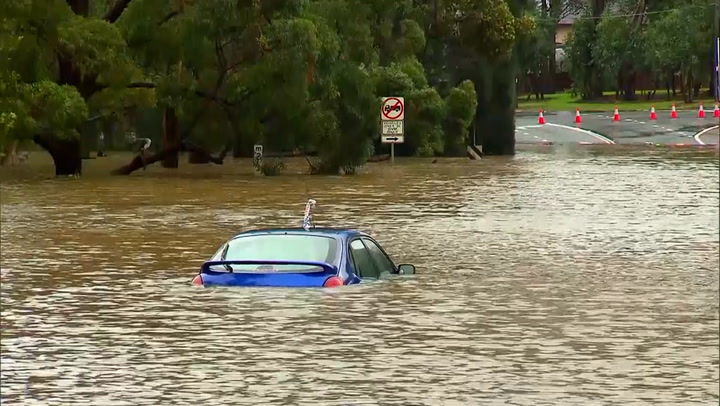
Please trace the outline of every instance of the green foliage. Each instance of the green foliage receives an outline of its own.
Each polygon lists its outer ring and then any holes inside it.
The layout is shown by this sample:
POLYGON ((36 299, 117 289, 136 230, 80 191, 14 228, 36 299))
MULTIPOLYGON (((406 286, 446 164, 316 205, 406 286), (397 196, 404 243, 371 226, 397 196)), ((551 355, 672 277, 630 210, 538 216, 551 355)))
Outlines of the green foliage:
MULTIPOLYGON (((594 23, 589 18, 576 21, 566 43, 566 52, 569 68, 569 72, 575 83, 576 88, 583 98, 588 98, 593 96, 593 78, 594 72, 593 68, 594 58, 593 54, 596 35, 594 23)), ((589 13, 584 16, 589 16, 589 13)))
POLYGON ((256 169, 260 171, 263 175, 268 176, 278 176, 286 169, 286 165, 284 161, 278 158, 266 158, 261 161, 254 163, 256 169))
POLYGON ((713 43, 713 7, 703 0, 660 0, 648 3, 647 15, 636 15, 637 5, 636 0, 612 0, 599 20, 591 21, 588 9, 582 20, 576 20, 567 47, 570 72, 577 88, 586 100, 596 93, 595 76, 602 77, 605 84, 615 84, 618 77, 636 72, 645 72, 664 76, 679 72, 687 82, 686 91, 690 91, 696 79, 706 78, 712 65, 712 52, 708 52, 708 44, 713 43))
MULTIPOLYGON (((535 21, 517 14, 518 0, 438 0, 437 16, 430 2, 415 1, 345 0, 242 1, 232 0, 133 0, 114 23, 102 19, 113 1, 92 0, 89 16, 75 15, 64 0, 17 0, 0 5, 0 140, 27 138, 45 127, 62 136, 75 136, 89 115, 123 117, 135 111, 138 124, 170 107, 181 120, 182 136, 213 150, 231 140, 264 144, 267 151, 317 150, 317 172, 353 174, 374 152, 379 136, 378 115, 382 96, 403 96, 406 100, 406 144, 400 146, 400 153, 428 155, 457 152, 465 143, 478 103, 473 83, 447 73, 457 70, 453 61, 434 60, 432 77, 423 57, 432 47, 442 59, 450 47, 486 61, 496 58, 507 62, 517 41, 535 34, 535 21), (438 79, 451 79, 439 92, 438 79)), ((275 174, 282 170, 282 161, 265 161, 262 173, 275 174)), ((161 126, 152 126, 151 134, 161 126)), ((161 139, 159 133, 149 138, 161 139)))
POLYGON ((546 59, 550 52, 554 52, 554 41, 549 40, 548 30, 552 30, 554 36, 555 24, 552 24, 549 19, 540 19, 536 22, 535 18, 539 17, 536 12, 531 16, 526 16, 518 20, 518 31, 523 34, 518 36, 518 40, 516 46, 516 53, 518 58, 518 62, 521 72, 525 72, 529 70, 537 70, 544 59, 546 59))
POLYGON ((597 38, 595 44, 593 44, 592 51, 594 58, 602 69, 606 83, 614 83, 619 73, 637 58, 637 55, 641 55, 642 50, 641 45, 642 33, 638 27, 636 27, 632 20, 625 18, 620 19, 608 17, 613 12, 606 10, 604 14, 604 18, 596 26, 597 38))
POLYGON ((449 95, 445 99, 447 115, 444 127, 445 129, 445 140, 447 151, 454 155, 465 154, 464 148, 468 141, 468 129, 472 124, 475 114, 478 102, 474 84, 470 80, 465 80, 458 87, 451 90, 449 95))
POLYGON ((516 39, 516 30, 517 22, 506 1, 490 0, 459 0, 446 2, 446 7, 444 17, 449 30, 453 32, 459 43, 485 57, 490 58, 499 58, 509 56, 516 39))
POLYGON ((652 64, 663 70, 677 68, 686 75, 691 73, 697 76, 701 75, 711 63, 712 53, 708 51, 708 44, 713 43, 712 24, 713 9, 700 0, 692 0, 680 7, 668 11, 651 20, 647 31, 647 57, 652 64))

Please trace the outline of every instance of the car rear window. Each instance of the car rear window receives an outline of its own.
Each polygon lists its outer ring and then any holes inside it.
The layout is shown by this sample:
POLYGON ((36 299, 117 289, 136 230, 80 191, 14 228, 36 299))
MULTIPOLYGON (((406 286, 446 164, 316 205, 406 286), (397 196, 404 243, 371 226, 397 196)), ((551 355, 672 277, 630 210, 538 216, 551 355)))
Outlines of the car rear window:
MULTIPOLYGON (((337 254, 337 241, 333 238, 314 235, 282 234, 272 234, 270 235, 255 235, 239 237, 230 241, 218 251, 212 260, 234 260, 303 261, 322 262, 334 264, 337 254)), ((305 265, 231 265, 233 271, 290 272, 307 272, 321 270, 305 265)), ((213 267, 212 270, 222 270, 224 267, 213 267)))

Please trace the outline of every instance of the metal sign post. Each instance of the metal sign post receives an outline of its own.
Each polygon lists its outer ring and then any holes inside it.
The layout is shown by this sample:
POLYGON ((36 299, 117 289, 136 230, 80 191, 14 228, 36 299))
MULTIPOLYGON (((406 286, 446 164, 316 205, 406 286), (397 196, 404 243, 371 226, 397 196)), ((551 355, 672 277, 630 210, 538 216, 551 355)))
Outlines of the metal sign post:
POLYGON ((391 144, 391 164, 394 164, 394 145, 404 143, 404 97, 382 97, 381 113, 382 135, 382 143, 391 144))
POLYGON ((257 170, 260 170, 260 166, 262 161, 263 155, 263 145, 259 144, 255 144, 254 146, 253 163, 253 167, 254 165, 257 170))

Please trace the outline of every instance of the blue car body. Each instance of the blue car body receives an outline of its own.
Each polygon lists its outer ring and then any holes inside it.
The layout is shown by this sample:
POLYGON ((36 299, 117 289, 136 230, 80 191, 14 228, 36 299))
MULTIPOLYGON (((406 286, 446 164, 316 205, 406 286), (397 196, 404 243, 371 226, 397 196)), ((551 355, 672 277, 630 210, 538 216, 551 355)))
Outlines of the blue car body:
POLYGON ((396 265, 374 239, 367 234, 356 230, 340 228, 313 228, 308 230, 301 228, 254 230, 238 234, 225 243, 211 259, 203 264, 198 275, 193 280, 193 284, 207 286, 267 286, 290 287, 332 287, 359 283, 366 278, 376 279, 392 274, 415 274, 415 267, 408 264, 396 265))

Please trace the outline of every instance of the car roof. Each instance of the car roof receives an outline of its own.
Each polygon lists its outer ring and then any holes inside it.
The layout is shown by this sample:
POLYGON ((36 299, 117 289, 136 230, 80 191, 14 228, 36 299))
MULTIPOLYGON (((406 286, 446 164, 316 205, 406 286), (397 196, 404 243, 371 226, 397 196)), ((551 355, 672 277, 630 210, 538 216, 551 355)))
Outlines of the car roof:
POLYGON ((234 236, 233 238, 244 236, 259 235, 271 235, 294 234, 302 234, 314 236, 338 237, 346 239, 359 236, 365 236, 369 237, 369 234, 354 229, 346 228, 310 228, 309 230, 299 227, 294 228, 272 228, 251 230, 240 233, 234 236))

